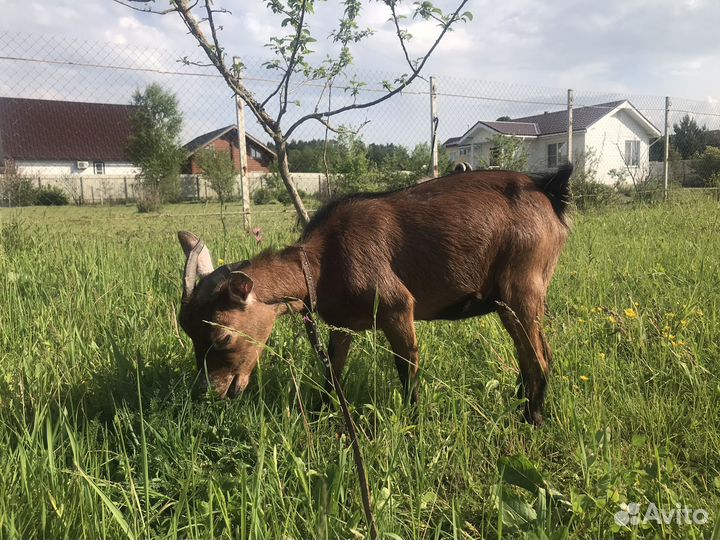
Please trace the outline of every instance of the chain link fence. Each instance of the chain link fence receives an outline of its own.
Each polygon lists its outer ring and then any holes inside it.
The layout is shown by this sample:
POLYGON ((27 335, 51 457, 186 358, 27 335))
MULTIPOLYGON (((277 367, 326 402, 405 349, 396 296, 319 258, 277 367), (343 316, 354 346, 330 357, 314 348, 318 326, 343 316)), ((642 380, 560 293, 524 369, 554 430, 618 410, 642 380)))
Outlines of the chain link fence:
MULTIPOLYGON (((622 193, 653 191, 659 186, 673 190, 681 186, 714 189, 720 178, 720 105, 712 100, 696 101, 659 95, 655 96, 564 89, 448 77, 436 79, 436 100, 431 100, 430 82, 418 79, 400 94, 372 108, 352 110, 335 117, 336 127, 346 127, 368 167, 387 173, 390 168, 405 169, 412 160, 420 160, 430 174, 430 144, 438 142, 441 172, 462 160, 477 168, 508 167, 537 171, 553 169, 570 157, 576 163, 576 177, 593 185, 619 186, 622 193)), ((0 105, 19 99, 77 103, 129 105, 133 93, 155 82, 176 95, 183 117, 182 142, 203 141, 203 137, 236 124, 236 106, 233 94, 213 67, 203 67, 199 50, 174 51, 86 41, 76 38, 1 32, 0 37, 0 105)), ((13 121, 0 107, 0 162, 13 162, 15 168, 39 186, 56 186, 76 202, 97 203, 132 201, 138 172, 128 160, 116 157, 123 147, 101 109, 87 109, 99 127, 84 155, 62 155, 47 146, 44 133, 59 131, 46 123, 64 121, 56 116, 32 119, 38 132, 28 134, 29 126, 13 121), (106 151, 93 156, 92 149, 101 147, 106 151)), ((303 115, 381 96, 386 82, 398 79, 399 73, 352 69, 346 78, 329 87, 320 82, 294 79, 290 87, 290 108, 283 121, 288 126, 303 115)), ((324 125, 313 121, 302 124, 293 134, 289 163, 299 187, 310 194, 326 191, 343 172, 340 162, 327 159, 327 146, 339 137, 324 125)), ((243 58, 245 82, 261 101, 278 85, 280 76, 258 58, 243 58)), ((189 167, 183 180, 183 198, 201 200, 213 196, 201 174, 189 167)), ((246 130, 254 142, 247 152, 273 151, 269 136, 247 110, 246 130)), ((251 190, 265 186, 272 154, 253 174, 251 190)), ((268 100, 267 109, 276 113, 278 100, 268 100)), ((83 134, 65 133, 65 142, 83 134)), ((35 101, 28 106, 30 111, 40 111, 35 101)), ((579 196, 599 197, 592 190, 579 196)), ((3 204, 13 204, 6 193, 3 204)))

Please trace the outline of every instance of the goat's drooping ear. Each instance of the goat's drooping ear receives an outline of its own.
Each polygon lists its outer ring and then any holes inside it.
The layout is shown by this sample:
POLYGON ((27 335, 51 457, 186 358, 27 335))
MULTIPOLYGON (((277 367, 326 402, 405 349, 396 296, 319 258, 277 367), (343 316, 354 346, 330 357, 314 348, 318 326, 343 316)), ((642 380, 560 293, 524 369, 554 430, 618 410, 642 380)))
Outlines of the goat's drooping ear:
POLYGON ((249 296, 252 291, 254 283, 248 275, 240 271, 233 271, 230 276, 228 287, 229 295, 232 300, 239 303, 247 303, 249 296))
POLYGON ((212 273, 214 269, 210 253, 208 249, 205 245, 195 234, 185 231, 181 231, 177 233, 179 241, 186 256, 186 261, 183 282, 183 299, 188 298, 194 290, 197 279, 201 279, 212 273))

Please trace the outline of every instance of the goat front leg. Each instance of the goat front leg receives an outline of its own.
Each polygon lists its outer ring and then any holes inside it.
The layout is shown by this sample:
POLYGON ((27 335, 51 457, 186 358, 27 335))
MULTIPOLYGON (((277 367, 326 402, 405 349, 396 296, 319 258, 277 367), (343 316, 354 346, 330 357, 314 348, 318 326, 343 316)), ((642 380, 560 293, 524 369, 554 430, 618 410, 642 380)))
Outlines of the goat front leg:
POLYGON ((405 399, 414 405, 418 402, 419 391, 418 387, 419 357, 417 340, 412 312, 412 307, 393 314, 384 320, 382 328, 393 350, 396 367, 403 387, 405 399))
POLYGON ((353 339, 353 335, 345 330, 330 330, 330 337, 329 341, 328 352, 331 368, 325 367, 325 391, 323 394, 323 400, 325 403, 329 402, 331 395, 334 390, 332 382, 330 369, 332 369, 338 381, 345 366, 351 343, 353 339))

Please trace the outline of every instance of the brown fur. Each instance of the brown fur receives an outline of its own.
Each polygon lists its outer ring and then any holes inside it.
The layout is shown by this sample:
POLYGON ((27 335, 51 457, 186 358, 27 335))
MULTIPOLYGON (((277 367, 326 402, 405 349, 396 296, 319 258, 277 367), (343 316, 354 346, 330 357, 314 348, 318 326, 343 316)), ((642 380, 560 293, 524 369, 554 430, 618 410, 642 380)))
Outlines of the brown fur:
MULTIPOLYGON (((483 171, 449 175, 394 193, 356 196, 331 204, 319 212, 307 227, 299 243, 276 253, 264 253, 230 276, 207 276, 214 290, 204 290, 202 281, 181 312, 181 324, 194 340, 198 362, 207 361, 210 382, 223 394, 233 395, 243 389, 277 317, 289 310, 300 310, 309 297, 300 261, 299 245, 306 251, 317 290, 318 314, 330 325, 358 331, 373 328, 375 315, 378 327, 385 333, 396 356, 396 365, 408 396, 414 400, 417 396, 418 351, 414 320, 459 319, 497 311, 517 347, 524 393, 528 399, 525 411, 526 419, 539 424, 551 353, 545 341, 541 326, 548 286, 569 231, 563 217, 570 167, 539 179, 508 171, 483 171), (251 339, 199 322, 206 319, 249 335, 251 339), (231 344, 222 344, 222 354, 211 345, 230 334, 231 344), (377 313, 372 312, 377 294, 377 313)), ((331 361, 338 375, 344 365, 351 339, 347 333, 331 331, 331 361)))

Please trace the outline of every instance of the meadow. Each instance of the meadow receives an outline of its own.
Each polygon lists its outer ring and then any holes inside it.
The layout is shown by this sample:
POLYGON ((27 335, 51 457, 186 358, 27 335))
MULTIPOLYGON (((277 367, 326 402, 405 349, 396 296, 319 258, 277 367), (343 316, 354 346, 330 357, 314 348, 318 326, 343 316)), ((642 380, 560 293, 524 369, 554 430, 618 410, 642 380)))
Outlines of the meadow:
MULTIPOLYGON (((231 206, 225 235, 214 205, 188 204, 165 207, 162 215, 138 215, 132 206, 0 209, 0 538, 363 538, 367 535, 351 452, 338 407, 317 408, 323 373, 307 342, 299 317, 281 319, 247 391, 238 400, 221 402, 194 394, 195 364, 191 343, 176 324, 184 259, 174 233, 181 228, 194 231, 208 243, 215 258, 233 262, 298 239, 291 210, 277 206, 253 219, 263 231, 262 243, 243 232, 237 204, 231 206)), ((625 205, 575 215, 573 230, 551 288, 546 329, 555 358, 546 407, 546 423, 540 430, 523 423, 515 396, 516 362, 512 343, 495 315, 464 322, 418 323, 422 371, 421 402, 416 416, 403 402, 393 362, 383 336, 367 332, 356 340, 342 381, 359 429, 381 538, 720 538, 720 206, 713 200, 696 197, 650 206, 625 205), (654 504, 663 516, 642 520, 654 504)))

